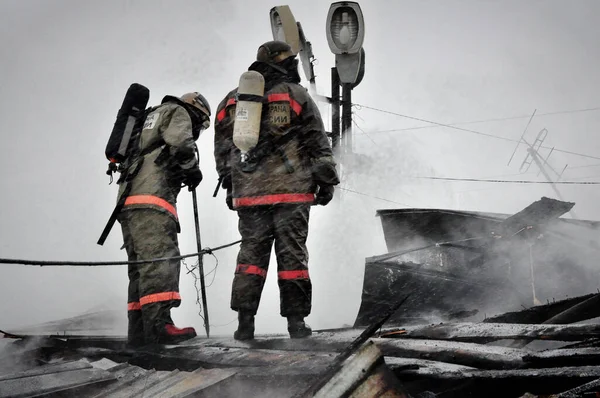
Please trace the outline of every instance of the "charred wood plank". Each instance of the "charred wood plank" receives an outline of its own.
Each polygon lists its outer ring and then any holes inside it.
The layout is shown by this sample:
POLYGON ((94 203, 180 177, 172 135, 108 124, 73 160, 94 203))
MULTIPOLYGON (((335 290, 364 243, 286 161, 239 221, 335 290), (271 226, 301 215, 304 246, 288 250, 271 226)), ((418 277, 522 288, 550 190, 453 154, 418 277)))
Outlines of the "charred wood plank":
POLYGON ((342 366, 336 374, 332 377, 313 395, 308 395, 316 398, 339 397, 370 397, 381 396, 399 398, 407 398, 409 397, 397 379, 386 365, 381 352, 371 341, 363 346, 359 351, 342 366))
POLYGON ((600 379, 596 379, 596 380, 589 382, 577 387, 561 393, 554 398, 576 398, 580 397, 582 393, 593 391, 600 392, 600 379))
POLYGON ((528 367, 533 367, 546 368, 553 367, 576 366, 600 365, 600 348, 582 348, 580 349, 555 349, 531 353, 524 356, 523 359, 526 363, 528 367))
POLYGON ((552 368, 530 369, 489 370, 460 370, 448 372, 440 372, 436 369, 424 368, 403 370, 396 372, 397 376, 408 375, 434 379, 439 380, 453 380, 460 381, 468 379, 483 380, 509 380, 526 379, 530 380, 543 379, 551 379, 555 381, 558 379, 571 379, 592 380, 600 377, 600 367, 594 366, 582 366, 578 367, 566 367, 552 368))
POLYGON ((92 384, 109 382, 115 379, 111 373, 98 369, 78 369, 64 372, 44 374, 21 378, 9 379, 0 382, 0 397, 12 397, 10 398, 37 396, 65 391, 92 384))
POLYGON ((569 211, 574 207, 575 203, 561 201, 545 197, 543 197, 538 201, 534 202, 519 212, 509 217, 500 224, 497 232, 501 235, 514 234, 528 227, 532 226, 543 225, 552 220, 558 218, 569 211))
POLYGON ((525 309, 520 311, 510 312, 487 318, 482 323, 503 323, 526 324, 540 324, 547 320, 592 297, 596 296, 596 294, 587 294, 589 295, 579 296, 525 309))
POLYGON ((514 369, 524 367, 525 363, 522 358, 531 351, 520 349, 482 345, 478 344, 435 340, 401 339, 375 338, 371 340, 380 348, 385 357, 397 357, 422 359, 442 362, 473 367, 481 369, 514 369))
POLYGON ((396 301, 389 310, 382 314, 378 320, 370 325, 341 352, 337 355, 332 363, 324 374, 302 394, 297 397, 307 397, 314 396, 320 389, 324 387, 327 383, 335 374, 339 372, 345 360, 347 359, 367 341, 402 305, 407 300, 410 295, 406 295, 403 299, 396 301))
MULTIPOLYGON (((600 316, 600 294, 595 294, 589 298, 546 320, 541 324, 568 324, 597 317, 600 316)), ((510 345, 513 347, 523 347, 530 343, 533 339, 524 339, 515 341, 510 345)))
POLYGON ((600 347, 600 338, 593 338, 595 339, 590 339, 570 344, 560 347, 561 349, 582 348, 587 348, 600 347))
POLYGON ((408 327, 400 329, 396 328, 380 332, 380 337, 403 338, 401 339, 412 338, 459 341, 464 342, 476 342, 483 343, 503 339, 533 339, 567 341, 579 341, 587 339, 600 337, 600 325, 532 325, 496 323, 449 323, 435 325, 408 327))
POLYGON ((471 370, 477 370, 476 368, 468 366, 460 365, 444 362, 411 358, 389 357, 384 357, 385 362, 390 369, 395 372, 407 370, 417 370, 427 368, 432 371, 443 373, 471 370))
POLYGON ((600 316, 600 294, 594 294, 593 296, 585 300, 554 316, 543 322, 545 324, 568 324, 581 321, 586 320, 600 316))

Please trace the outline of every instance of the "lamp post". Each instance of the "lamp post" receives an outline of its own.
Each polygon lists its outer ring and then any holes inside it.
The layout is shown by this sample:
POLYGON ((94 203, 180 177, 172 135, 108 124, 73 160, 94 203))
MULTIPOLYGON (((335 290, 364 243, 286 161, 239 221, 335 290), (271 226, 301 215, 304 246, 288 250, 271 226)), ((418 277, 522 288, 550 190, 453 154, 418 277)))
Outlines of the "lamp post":
POLYGON ((352 153, 352 89, 360 83, 364 74, 365 53, 362 47, 365 31, 363 15, 359 4, 355 2, 342 1, 332 3, 327 16, 326 33, 328 42, 331 52, 335 55, 336 65, 332 70, 332 145, 335 151, 341 155, 352 153), (342 88, 341 103, 341 130, 339 126, 340 103, 339 88, 340 84, 342 88))

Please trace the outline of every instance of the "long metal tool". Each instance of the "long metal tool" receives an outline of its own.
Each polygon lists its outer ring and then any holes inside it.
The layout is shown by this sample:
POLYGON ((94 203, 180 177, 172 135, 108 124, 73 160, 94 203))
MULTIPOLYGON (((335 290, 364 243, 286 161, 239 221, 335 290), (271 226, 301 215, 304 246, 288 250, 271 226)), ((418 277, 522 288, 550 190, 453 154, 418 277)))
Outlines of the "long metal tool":
POLYGON ((199 225, 199 218, 198 211, 196 189, 192 190, 193 205, 195 224, 197 247, 199 253, 198 258, 198 266, 199 276, 201 287, 201 292, 202 304, 204 316, 204 325, 208 339, 210 336, 210 330, 205 284, 203 262, 203 257, 201 243, 201 239, 199 225))
MULTIPOLYGON (((202 305, 204 316, 204 325, 206 332, 208 338, 210 338, 210 328, 205 285, 203 261, 203 257, 199 224, 198 206, 197 201, 196 189, 193 189, 192 192, 193 206, 195 225, 196 237, 198 253, 198 266, 199 276, 201 287, 201 291, 202 305)), ((196 157, 199 162, 199 152, 197 146, 195 148, 196 157)))

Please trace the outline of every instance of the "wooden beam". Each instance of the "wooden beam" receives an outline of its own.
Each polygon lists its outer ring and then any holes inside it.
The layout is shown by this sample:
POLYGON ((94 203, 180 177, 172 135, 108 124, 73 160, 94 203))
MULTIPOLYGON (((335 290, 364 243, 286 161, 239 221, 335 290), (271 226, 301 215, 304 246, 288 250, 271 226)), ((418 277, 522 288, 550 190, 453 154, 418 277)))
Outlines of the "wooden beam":
POLYGON ((600 337, 600 325, 596 324, 574 325, 532 325, 500 323, 496 324, 488 323, 444 323, 435 325, 400 328, 385 330, 379 334, 383 337, 431 339, 486 343, 491 341, 503 339, 534 339, 568 341, 579 341, 592 338, 600 337))

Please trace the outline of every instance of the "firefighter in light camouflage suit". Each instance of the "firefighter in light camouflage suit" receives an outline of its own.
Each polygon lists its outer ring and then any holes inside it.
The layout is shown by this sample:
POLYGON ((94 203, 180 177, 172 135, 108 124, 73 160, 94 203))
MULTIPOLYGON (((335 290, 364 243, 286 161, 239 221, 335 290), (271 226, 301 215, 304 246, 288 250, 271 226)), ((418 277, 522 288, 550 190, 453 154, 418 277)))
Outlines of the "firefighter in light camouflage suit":
POLYGON ((299 85, 298 63, 289 46, 285 42, 273 41, 260 45, 256 60, 249 68, 262 74, 266 80, 260 134, 257 146, 248 153, 248 158, 243 161, 232 139, 237 89, 230 92, 218 107, 215 125, 215 155, 217 170, 227 192, 227 203, 231 210, 237 210, 239 218, 239 229, 242 239, 232 289, 231 308, 238 312, 239 326, 233 337, 240 341, 254 338, 254 317, 257 311, 269 264, 271 249, 274 243, 276 252, 280 295, 280 314, 288 319, 288 330, 292 338, 308 337, 312 331, 303 319, 311 313, 312 286, 308 271, 307 241, 310 206, 316 204, 326 205, 333 197, 334 185, 339 183, 331 148, 317 107, 305 89, 299 85))
MULTIPOLYGON (((125 193, 126 200, 118 219, 121 225, 126 250, 130 261, 179 256, 178 237, 179 225, 176 207, 176 200, 182 185, 187 185, 191 191, 201 182, 202 177, 195 151, 195 142, 203 129, 209 126, 210 109, 206 100, 199 93, 189 93, 180 98, 166 96, 160 105, 152 109, 145 120, 139 143, 140 154, 132 162, 123 175, 120 183, 119 198, 125 193)), ((175 343, 197 336, 194 328, 175 328, 170 315, 170 309, 179 306, 181 299, 179 292, 180 260, 166 260, 129 266, 128 313, 128 343, 133 346, 160 343, 175 343)))

